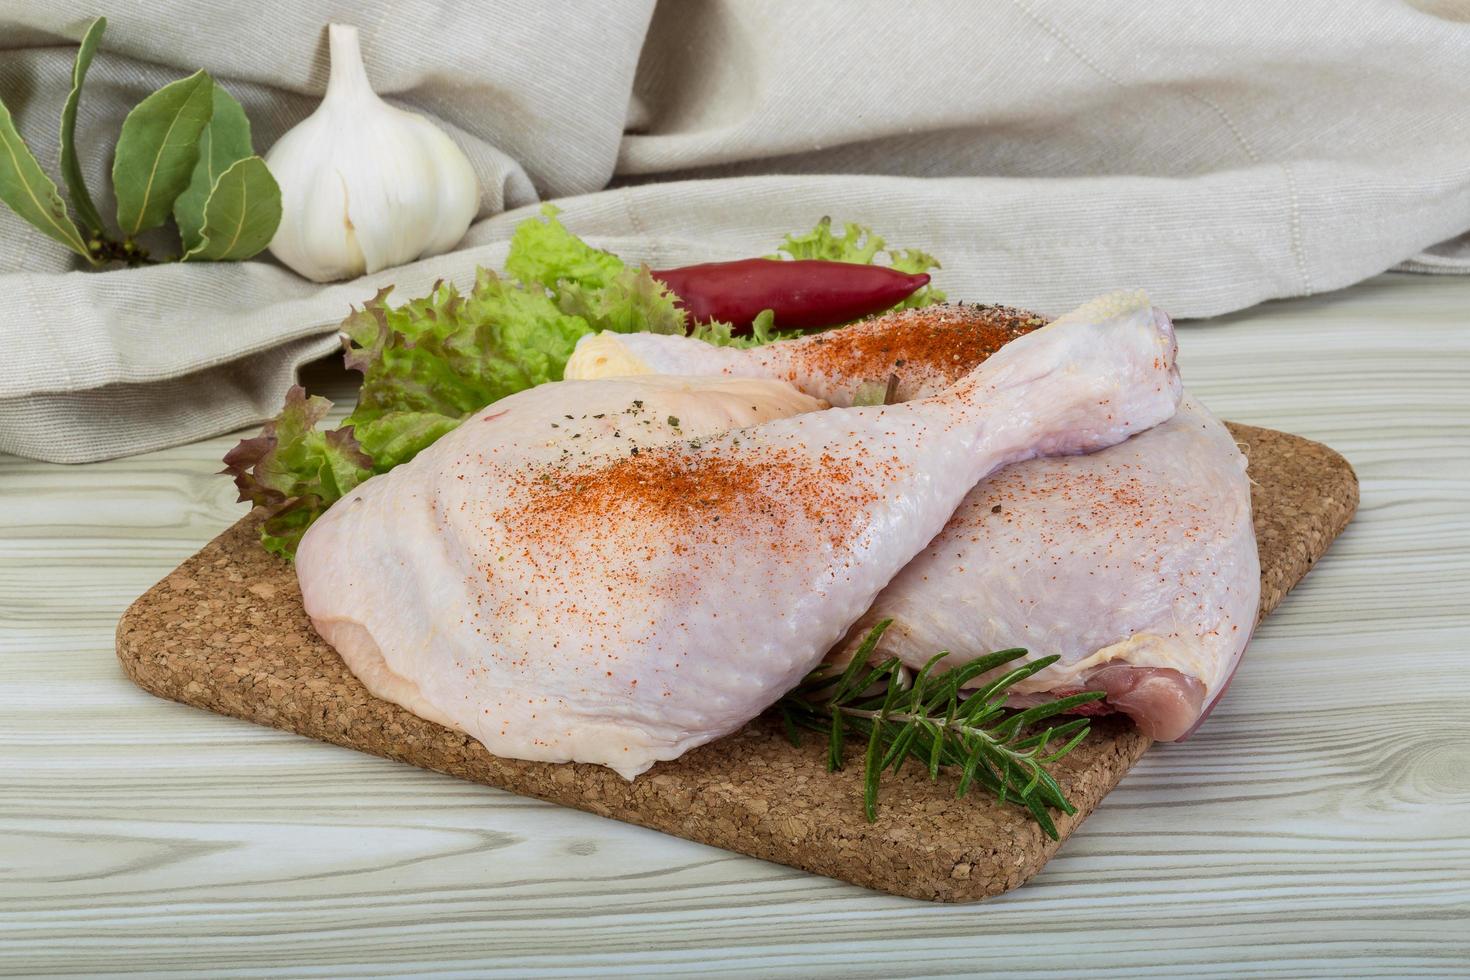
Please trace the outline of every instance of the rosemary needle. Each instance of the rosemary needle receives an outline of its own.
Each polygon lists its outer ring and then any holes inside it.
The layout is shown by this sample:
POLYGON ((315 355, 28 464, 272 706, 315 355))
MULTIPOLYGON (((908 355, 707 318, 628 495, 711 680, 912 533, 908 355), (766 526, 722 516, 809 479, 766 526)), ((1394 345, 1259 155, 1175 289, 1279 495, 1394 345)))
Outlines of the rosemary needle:
POLYGON ((897 773, 908 759, 923 765, 933 780, 944 767, 960 771, 956 795, 962 798, 976 784, 995 794, 999 801, 1023 807, 1053 840, 1059 836, 1048 810, 1076 813, 1048 768, 1070 752, 1090 733, 1090 720, 1084 716, 1037 728, 1041 723, 1105 696, 1100 690, 1063 697, 1018 711, 1004 707, 1011 687, 1059 660, 1055 655, 1024 662, 968 693, 964 685, 1026 656, 1025 649, 1015 648, 993 653, 936 674, 937 665, 948 653, 937 654, 908 682, 900 660, 893 658, 872 666, 869 659, 892 620, 883 620, 872 629, 840 676, 819 668, 778 703, 788 738, 798 745, 800 728, 827 735, 829 771, 843 768, 848 735, 865 740, 864 811, 869 822, 876 821, 880 780, 885 771, 897 773))

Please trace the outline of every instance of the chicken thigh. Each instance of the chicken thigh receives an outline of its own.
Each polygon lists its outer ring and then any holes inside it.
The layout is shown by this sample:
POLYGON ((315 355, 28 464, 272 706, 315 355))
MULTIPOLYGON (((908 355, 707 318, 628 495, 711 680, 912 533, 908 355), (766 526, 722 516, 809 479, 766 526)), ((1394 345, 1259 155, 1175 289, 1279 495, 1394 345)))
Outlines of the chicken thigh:
POLYGON ((1186 394, 1175 417, 1116 446, 1087 455, 1026 461, 993 474, 970 493, 937 538, 890 583, 851 632, 839 655, 849 653, 878 621, 893 620, 874 654, 918 668, 939 651, 951 652, 943 666, 957 665, 994 650, 1021 645, 1035 654, 1058 654, 1062 660, 1015 687, 1018 694, 1105 690, 1111 706, 1130 715, 1144 733, 1161 740, 1178 739, 1192 730, 1224 689, 1254 627, 1261 583, 1244 458, 1224 424, 1186 394))
MULTIPOLYGON (((630 452, 669 442, 699 438, 827 407, 825 403, 804 394, 784 382, 765 379, 707 378, 694 381, 659 378, 640 390, 641 398, 610 413, 598 412, 590 416, 600 435, 626 440, 630 452)), ((423 693, 413 675, 395 671, 361 618, 322 618, 312 620, 319 633, 339 652, 346 664, 375 696, 397 703, 422 717, 450 727, 468 730, 423 693)), ((318 522, 309 552, 304 546, 297 554, 298 575, 305 590, 309 575, 313 585, 335 588, 335 583, 323 580, 324 550, 343 547, 338 536, 352 523, 343 509, 334 507, 318 522)), ((584 460, 596 434, 585 435, 571 424, 587 425, 589 416, 586 406, 569 401, 552 404, 547 410, 545 445, 552 446, 565 439, 565 453, 584 460), (580 412, 579 419, 562 410, 572 406, 580 412)), ((352 495, 358 502, 366 492, 370 501, 385 491, 386 481, 372 480, 352 495)), ((481 421, 497 421, 501 416, 492 411, 480 413, 481 421)), ((306 606, 309 612, 319 604, 308 596, 306 606)))
MULTIPOLYGON (((1252 631, 1261 586, 1244 458, 1223 423, 1187 395, 1176 417, 1117 446, 1089 455, 1035 460, 1008 467, 977 486, 938 537, 888 585, 831 659, 842 664, 875 623, 893 619, 874 658, 897 657, 917 668, 939 651, 950 651, 947 667, 996 650, 1017 646, 1063 659, 1016 688, 1033 696, 1107 690, 1106 707, 1128 713, 1145 733, 1162 740, 1181 738, 1197 726, 1223 692, 1252 631)), ((682 337, 604 334, 581 342, 568 373, 590 377, 614 371, 718 371, 729 375, 780 377, 836 403, 848 403, 863 383, 896 373, 900 399, 934 391, 1043 321, 1006 307, 929 307, 879 317, 823 334, 751 349, 718 348, 682 337)))
POLYGON ((318 630, 371 689, 423 715, 469 733, 502 757, 605 764, 628 777, 738 728, 790 689, 828 653, 898 571, 935 537, 976 482, 1001 465, 1036 456, 1101 449, 1173 416, 1179 396, 1171 325, 1138 297, 1109 296, 1018 341, 938 394, 894 406, 813 411, 694 438, 667 399, 695 396, 711 379, 652 377, 545 384, 485 408, 403 467, 369 480, 332 507, 304 536, 296 560, 305 606, 318 630))

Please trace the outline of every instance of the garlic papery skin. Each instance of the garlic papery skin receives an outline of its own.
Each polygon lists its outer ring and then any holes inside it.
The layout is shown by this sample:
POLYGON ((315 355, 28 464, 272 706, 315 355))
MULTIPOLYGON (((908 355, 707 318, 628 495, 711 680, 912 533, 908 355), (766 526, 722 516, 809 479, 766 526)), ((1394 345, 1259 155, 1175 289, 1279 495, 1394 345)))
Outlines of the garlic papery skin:
POLYGON ((317 282, 347 279, 450 250, 462 239, 479 206, 479 186, 468 158, 441 129, 424 117, 389 106, 374 93, 366 76, 356 27, 334 24, 329 26, 330 74, 324 99, 315 112, 281 137, 266 155, 266 163, 282 190, 282 217, 269 251, 297 273, 317 282))

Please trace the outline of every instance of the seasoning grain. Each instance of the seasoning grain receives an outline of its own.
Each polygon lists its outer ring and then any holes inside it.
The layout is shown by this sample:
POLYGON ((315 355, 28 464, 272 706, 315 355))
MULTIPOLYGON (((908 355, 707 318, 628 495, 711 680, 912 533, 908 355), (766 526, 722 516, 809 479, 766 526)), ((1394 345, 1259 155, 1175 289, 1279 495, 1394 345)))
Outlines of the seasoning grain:
POLYGON ((791 343, 789 367, 792 378, 808 375, 866 380, 885 379, 896 373, 910 393, 918 386, 945 385, 959 379, 1009 342, 1046 324, 1044 319, 1032 313, 1003 306, 947 304, 902 311, 863 321, 830 333, 816 335, 791 343))
POLYGON ((813 454, 790 447, 739 447, 734 439, 721 446, 693 442, 662 446, 572 466, 548 464, 523 471, 497 518, 509 532, 539 546, 554 545, 555 541, 608 532, 628 522, 660 528, 671 543, 689 542, 723 521, 722 533, 734 534, 736 526, 753 528, 756 538, 780 539, 794 519, 820 525, 835 546, 877 496, 853 478, 868 454, 861 446, 813 454))

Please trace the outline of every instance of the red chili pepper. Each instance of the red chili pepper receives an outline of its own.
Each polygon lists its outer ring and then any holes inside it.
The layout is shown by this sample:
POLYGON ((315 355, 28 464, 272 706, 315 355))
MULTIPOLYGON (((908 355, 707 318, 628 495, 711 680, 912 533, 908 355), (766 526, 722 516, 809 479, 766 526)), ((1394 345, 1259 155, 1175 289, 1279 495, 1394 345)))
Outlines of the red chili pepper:
POLYGON ((679 297, 681 305, 697 321, 723 320, 734 325, 736 332, 748 331, 755 317, 765 309, 773 310, 777 327, 809 329, 838 325, 889 308, 929 283, 931 277, 925 273, 911 274, 880 266, 817 260, 746 259, 735 261, 703 264, 652 272, 653 277, 661 281, 679 297))

